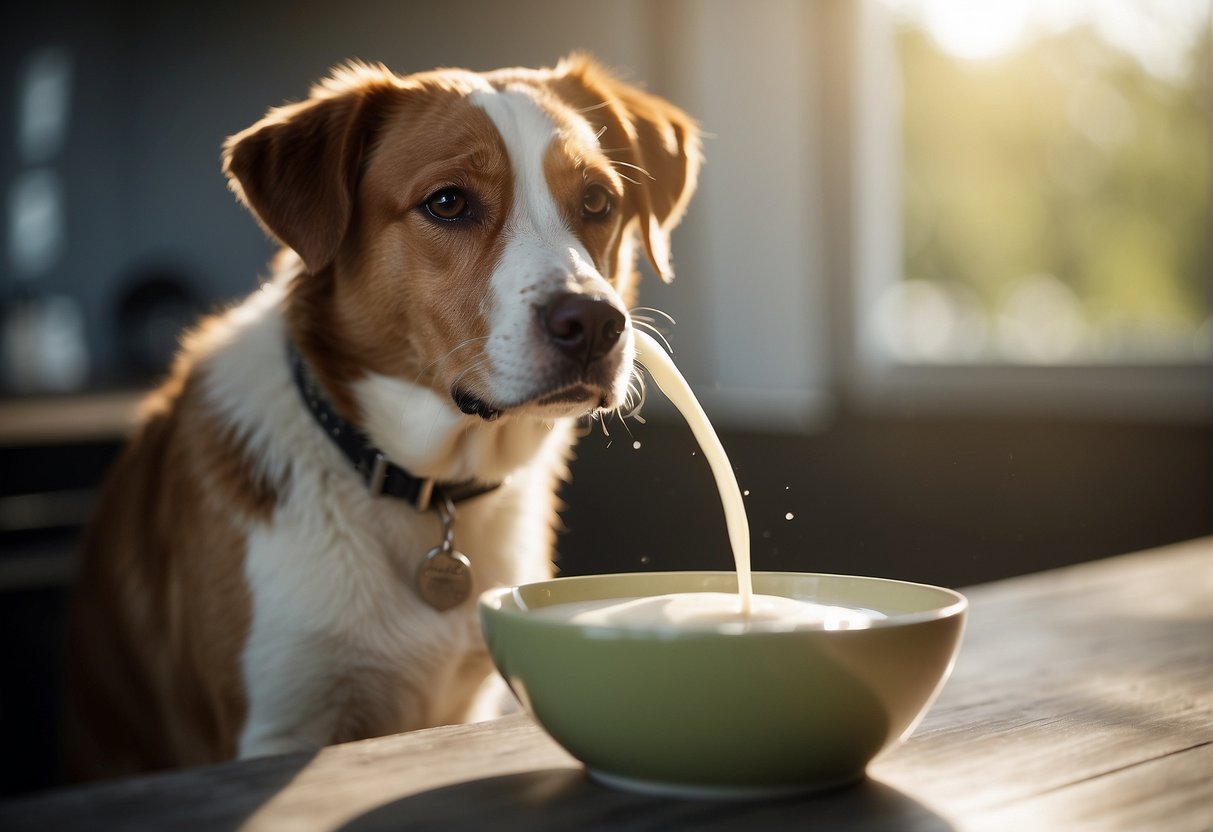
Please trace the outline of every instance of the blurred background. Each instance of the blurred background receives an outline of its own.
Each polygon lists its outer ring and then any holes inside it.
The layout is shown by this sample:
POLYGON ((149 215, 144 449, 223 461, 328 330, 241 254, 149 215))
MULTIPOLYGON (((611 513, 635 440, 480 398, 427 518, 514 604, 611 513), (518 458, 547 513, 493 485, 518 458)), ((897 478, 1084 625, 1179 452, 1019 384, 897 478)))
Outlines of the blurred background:
MULTIPOLYGON (((60 645, 75 544, 98 481, 130 426, 133 404, 167 367, 182 325, 256 288, 273 248, 227 190, 219 170, 219 145, 275 104, 304 97, 311 82, 348 57, 383 62, 402 73, 442 66, 548 65, 580 48, 697 116, 708 134, 701 188, 674 240, 676 283, 644 282, 641 301, 678 321, 661 328, 719 430, 748 498, 755 568, 864 573, 961 586, 1213 533, 1213 352, 1210 322, 1210 9, 1207 0, 819 0, 692 0, 385 2, 150 3, 145 0, 6 3, 0 13, 0 755, 0 795, 52 783, 60 645)), ((646 423, 613 419, 579 443, 559 544, 563 573, 732 567, 717 495, 694 439, 656 393, 645 407, 646 423)))

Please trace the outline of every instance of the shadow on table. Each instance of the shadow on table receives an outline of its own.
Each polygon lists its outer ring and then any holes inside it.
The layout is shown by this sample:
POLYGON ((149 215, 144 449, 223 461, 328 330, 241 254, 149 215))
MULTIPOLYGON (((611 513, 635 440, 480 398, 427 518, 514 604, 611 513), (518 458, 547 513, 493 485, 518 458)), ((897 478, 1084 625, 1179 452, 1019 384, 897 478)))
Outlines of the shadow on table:
POLYGON ((810 823, 819 828, 893 830, 900 832, 948 832, 953 826, 924 805, 888 785, 871 779, 835 791, 797 798, 760 802, 686 801, 615 791, 590 781, 581 769, 567 768, 535 771, 470 781, 413 795, 384 805, 350 821, 340 832, 374 832, 380 830, 493 828, 498 830, 523 829, 533 832, 548 830, 668 830, 678 828, 701 830, 729 830, 782 829, 810 823))
POLYGON ((312 751, 252 759, 238 765, 216 764, 43 791, 0 801, 0 829, 4 832, 104 832, 147 832, 234 829, 248 823, 301 773, 316 755, 312 751))

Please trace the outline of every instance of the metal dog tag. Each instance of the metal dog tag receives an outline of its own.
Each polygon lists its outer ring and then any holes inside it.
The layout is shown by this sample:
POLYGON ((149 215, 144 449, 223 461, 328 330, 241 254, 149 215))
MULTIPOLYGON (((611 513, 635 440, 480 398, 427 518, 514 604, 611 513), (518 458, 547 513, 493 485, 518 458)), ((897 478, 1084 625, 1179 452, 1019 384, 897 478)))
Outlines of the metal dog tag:
POLYGON ((444 611, 459 605, 469 596, 472 586, 471 562, 462 554, 448 547, 444 544, 429 551, 419 569, 417 577, 417 587, 421 598, 430 606, 439 611, 444 611))
POLYGON ((443 539, 441 544, 428 552, 417 573, 416 581, 418 593, 424 602, 438 611, 445 611, 459 605, 470 595, 473 581, 471 564, 468 558, 454 549, 454 504, 444 492, 438 494, 437 508, 443 527, 443 539))

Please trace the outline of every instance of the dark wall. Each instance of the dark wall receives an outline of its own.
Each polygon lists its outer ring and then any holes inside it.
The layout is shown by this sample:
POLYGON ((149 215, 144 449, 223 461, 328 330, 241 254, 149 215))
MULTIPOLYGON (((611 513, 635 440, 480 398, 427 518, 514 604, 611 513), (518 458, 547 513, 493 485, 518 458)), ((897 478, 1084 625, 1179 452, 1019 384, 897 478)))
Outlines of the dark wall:
MULTIPOLYGON (((1116 554, 1213 533, 1213 431, 1211 427, 990 419, 885 419, 851 417, 817 434, 804 436, 727 432, 721 436, 746 498, 752 536, 752 558, 756 569, 859 573, 960 586, 1116 554)), ((626 429, 616 421, 610 424, 611 439, 594 433, 581 441, 571 483, 565 487, 567 532, 560 539, 563 573, 732 567, 718 495, 707 466, 685 425, 652 421, 626 429)))

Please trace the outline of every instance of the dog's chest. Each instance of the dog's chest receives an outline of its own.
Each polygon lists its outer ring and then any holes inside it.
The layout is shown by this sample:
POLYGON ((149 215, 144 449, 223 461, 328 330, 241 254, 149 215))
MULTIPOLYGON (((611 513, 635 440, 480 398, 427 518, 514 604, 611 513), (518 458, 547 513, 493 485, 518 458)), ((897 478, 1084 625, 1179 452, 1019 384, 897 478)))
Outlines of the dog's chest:
POLYGON ((302 633, 323 633, 347 655, 361 661, 424 664, 437 656, 479 649, 481 644, 475 609, 475 596, 490 587, 542 579, 549 575, 550 497, 529 493, 526 472, 497 491, 456 506, 453 545, 470 560, 472 577, 470 597, 454 609, 439 611, 425 603, 418 588, 419 572, 427 554, 443 541, 443 527, 436 511, 419 512, 410 505, 388 497, 371 497, 355 479, 325 474, 297 482, 291 498, 281 507, 272 524, 252 534, 246 566, 257 620, 275 620, 302 633))

